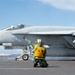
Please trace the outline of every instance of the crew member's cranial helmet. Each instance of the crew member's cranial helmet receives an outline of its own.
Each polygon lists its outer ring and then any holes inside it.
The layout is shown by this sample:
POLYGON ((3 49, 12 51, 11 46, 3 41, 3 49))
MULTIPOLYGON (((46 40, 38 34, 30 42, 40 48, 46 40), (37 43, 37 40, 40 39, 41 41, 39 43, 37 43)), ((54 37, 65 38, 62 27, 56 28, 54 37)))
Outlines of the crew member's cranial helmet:
POLYGON ((37 43, 41 43, 43 41, 41 39, 37 39, 37 43))

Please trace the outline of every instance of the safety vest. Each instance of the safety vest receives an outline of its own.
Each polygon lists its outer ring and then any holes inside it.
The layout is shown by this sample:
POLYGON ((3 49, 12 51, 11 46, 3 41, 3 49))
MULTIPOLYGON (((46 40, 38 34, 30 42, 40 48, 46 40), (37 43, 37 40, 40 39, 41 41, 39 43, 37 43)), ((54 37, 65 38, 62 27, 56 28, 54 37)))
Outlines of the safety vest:
POLYGON ((34 47, 34 58, 39 59, 44 59, 44 54, 45 50, 46 50, 44 46, 40 47, 39 48, 38 44, 35 44, 34 47))

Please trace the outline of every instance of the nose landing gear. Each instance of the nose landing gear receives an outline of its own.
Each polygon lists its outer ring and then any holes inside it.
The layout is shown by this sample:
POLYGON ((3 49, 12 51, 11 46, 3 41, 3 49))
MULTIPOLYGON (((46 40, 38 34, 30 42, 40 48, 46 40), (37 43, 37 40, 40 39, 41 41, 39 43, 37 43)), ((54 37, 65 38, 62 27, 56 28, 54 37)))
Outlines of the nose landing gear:
POLYGON ((22 54, 22 59, 25 61, 29 59, 29 55, 28 54, 24 54, 23 56, 22 54))
POLYGON ((29 46, 24 46, 22 50, 23 50, 23 54, 15 58, 15 60, 17 60, 21 58, 21 59, 25 61, 29 59, 29 58, 33 53, 32 54, 33 48, 30 44, 29 46))

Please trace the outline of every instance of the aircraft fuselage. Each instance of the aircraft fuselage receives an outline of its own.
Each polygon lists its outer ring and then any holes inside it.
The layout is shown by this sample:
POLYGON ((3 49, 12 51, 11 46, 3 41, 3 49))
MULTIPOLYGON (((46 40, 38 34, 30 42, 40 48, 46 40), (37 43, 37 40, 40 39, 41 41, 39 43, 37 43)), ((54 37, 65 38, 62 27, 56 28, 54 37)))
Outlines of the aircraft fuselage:
POLYGON ((0 45, 3 45, 3 43, 7 43, 5 44, 9 43, 13 44, 10 46, 23 46, 28 45, 27 41, 24 40, 27 39, 28 39, 32 41, 33 42, 35 42, 37 38, 38 40, 38 38, 43 39, 41 40, 45 43, 44 44, 49 46, 51 48, 47 49, 47 55, 54 56, 74 56, 75 54, 75 43, 73 42, 75 39, 75 27, 60 27, 56 26, 58 27, 46 26, 31 26, 33 27, 28 27, 16 30, 12 30, 0 31, 0 45))

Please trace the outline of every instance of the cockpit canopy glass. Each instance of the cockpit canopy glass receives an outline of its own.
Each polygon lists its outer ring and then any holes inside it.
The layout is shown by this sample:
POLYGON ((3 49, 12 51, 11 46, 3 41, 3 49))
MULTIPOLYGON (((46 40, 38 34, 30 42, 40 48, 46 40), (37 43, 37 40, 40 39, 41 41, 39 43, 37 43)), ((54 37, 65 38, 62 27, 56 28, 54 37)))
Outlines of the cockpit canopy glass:
POLYGON ((17 24, 19 25, 14 25, 16 26, 12 25, 8 27, 3 29, 3 30, 7 30, 5 31, 10 30, 14 30, 21 29, 25 27, 25 25, 21 24, 17 24))

